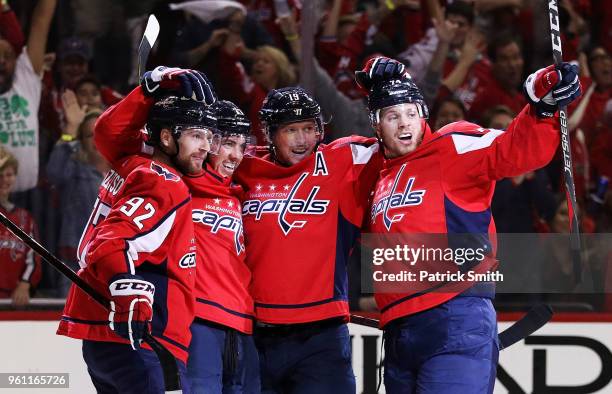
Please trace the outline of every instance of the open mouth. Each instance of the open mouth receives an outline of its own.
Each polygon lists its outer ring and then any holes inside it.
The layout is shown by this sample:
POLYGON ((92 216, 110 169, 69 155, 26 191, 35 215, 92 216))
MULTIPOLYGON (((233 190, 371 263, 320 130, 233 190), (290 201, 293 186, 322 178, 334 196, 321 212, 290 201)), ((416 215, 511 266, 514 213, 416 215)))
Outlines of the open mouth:
POLYGON ((412 141, 413 135, 411 132, 403 132, 397 137, 402 141, 408 142, 412 141))
POLYGON ((230 172, 232 172, 234 171, 236 167, 236 163, 232 163, 234 162, 230 163, 223 163, 222 166, 224 169, 230 172))

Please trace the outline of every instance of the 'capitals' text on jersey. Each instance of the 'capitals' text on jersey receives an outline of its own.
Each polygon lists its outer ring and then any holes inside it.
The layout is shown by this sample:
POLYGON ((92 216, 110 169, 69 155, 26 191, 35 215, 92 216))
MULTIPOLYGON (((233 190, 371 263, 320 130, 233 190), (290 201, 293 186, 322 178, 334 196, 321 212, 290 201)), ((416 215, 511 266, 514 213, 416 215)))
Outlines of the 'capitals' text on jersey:
POLYGON ((384 225, 389 231, 393 223, 401 221, 404 216, 403 213, 390 215, 389 209, 420 205, 427 190, 412 190, 415 182, 415 177, 410 177, 407 181, 403 192, 397 191, 400 180, 406 166, 404 163, 399 170, 392 184, 387 184, 387 188, 391 185, 391 190, 385 194, 385 183, 380 184, 378 191, 385 197, 379 198, 377 194, 371 208, 371 222, 375 222, 377 216, 382 213, 384 225))
MULTIPOLYGON (((281 198, 273 198, 262 200, 253 199, 244 201, 242 211, 243 215, 255 215, 255 220, 260 220, 263 214, 278 214, 278 223, 285 235, 295 228, 303 228, 308 220, 299 220, 289 221, 285 215, 290 214, 317 215, 324 215, 331 200, 317 200, 316 196, 321 187, 315 185, 310 191, 305 199, 294 198, 297 192, 309 173, 304 171, 292 187, 287 185, 283 187, 284 192, 269 193, 273 196, 281 198)), ((256 189, 261 192, 261 184, 256 189)))
POLYGON ((201 223, 210 227, 210 232, 215 235, 220 230, 225 230, 233 233, 234 243, 236 254, 240 255, 245 249, 242 239, 243 239, 243 227, 241 218, 237 218, 230 215, 222 215, 208 210, 198 209, 192 209, 192 218, 194 223, 201 223))

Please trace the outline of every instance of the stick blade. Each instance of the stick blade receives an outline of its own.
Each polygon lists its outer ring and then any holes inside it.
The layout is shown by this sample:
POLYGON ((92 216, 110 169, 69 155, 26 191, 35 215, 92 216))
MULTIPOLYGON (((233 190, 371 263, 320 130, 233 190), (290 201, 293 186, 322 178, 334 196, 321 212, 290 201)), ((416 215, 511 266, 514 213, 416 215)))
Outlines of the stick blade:
POLYGON ((156 41, 160 31, 160 26, 158 20, 152 13, 148 19, 142 39, 139 45, 138 52, 138 76, 141 77, 144 71, 149 54, 156 41))
POLYGON ((549 305, 541 304, 532 308, 525 316, 503 332, 499 334, 499 350, 502 350, 527 337, 532 334, 547 323, 553 317, 553 310, 549 305))

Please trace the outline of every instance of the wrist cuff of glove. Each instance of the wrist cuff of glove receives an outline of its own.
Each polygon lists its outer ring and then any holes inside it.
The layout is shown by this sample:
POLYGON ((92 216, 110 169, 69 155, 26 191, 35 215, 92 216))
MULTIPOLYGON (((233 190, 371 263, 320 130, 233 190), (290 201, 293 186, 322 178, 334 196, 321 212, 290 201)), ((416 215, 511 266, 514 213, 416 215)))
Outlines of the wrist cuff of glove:
POLYGON ((139 295, 148 298, 152 305, 154 298, 155 286, 138 275, 124 274, 117 274, 109 282, 109 290, 112 297, 121 296, 130 296, 139 295))
POLYGON ((535 110, 536 113, 538 117, 543 118, 549 118, 554 117, 558 109, 557 106, 547 104, 543 102, 538 102, 540 103, 533 103, 531 104, 535 110))
POLYGON ((538 117, 543 118, 549 117, 553 117, 557 110, 558 109, 556 105, 548 104, 543 99, 536 99, 539 101, 535 101, 530 93, 526 82, 523 87, 523 93, 525 97, 529 103, 534 109, 538 117))

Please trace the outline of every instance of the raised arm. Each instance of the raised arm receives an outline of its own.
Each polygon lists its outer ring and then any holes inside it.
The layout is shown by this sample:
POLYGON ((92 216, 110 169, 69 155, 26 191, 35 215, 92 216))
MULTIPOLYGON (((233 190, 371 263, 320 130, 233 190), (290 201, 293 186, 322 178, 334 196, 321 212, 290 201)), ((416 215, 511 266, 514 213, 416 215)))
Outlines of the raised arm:
POLYGON ((27 50, 30 61, 36 74, 40 74, 43 68, 45 51, 51 22, 53 17, 57 2, 57 0, 39 0, 33 12, 30 30, 30 32, 27 43, 27 50))
POLYGON ((528 77, 525 83, 525 92, 530 103, 514 118, 505 132, 500 130, 486 130, 466 122, 460 122, 449 125, 439 131, 443 136, 452 138, 455 156, 447 165, 455 163, 466 170, 468 177, 477 178, 483 181, 497 180, 506 177, 516 176, 543 167, 552 160, 560 140, 558 112, 558 108, 569 104, 580 96, 580 85, 577 75, 577 67, 565 62, 558 66, 551 66, 537 71, 528 77), (454 133, 462 130, 464 134, 454 133))
POLYGON ((327 16, 323 29, 322 33, 322 37, 327 38, 335 38, 337 35, 338 24, 341 8, 343 1, 341 0, 334 0, 331 8, 327 16))
POLYGON ((484 39, 480 33, 474 28, 468 33, 457 64, 450 74, 441 82, 450 92, 454 92, 457 88, 463 84, 471 67, 477 60, 480 53, 484 48, 484 39))
POLYGON ((142 129, 146 123, 149 111, 154 102, 153 98, 145 96, 141 87, 137 87, 118 103, 107 109, 98 119, 95 125, 94 134, 94 141, 99 152, 111 163, 119 159, 128 155, 141 153, 143 145, 143 137, 142 129))
POLYGON ((450 49, 450 42, 457 30, 457 25, 453 24, 441 17, 431 19, 435 29, 438 41, 434 52, 430 62, 420 83, 425 100, 430 105, 432 105, 437 95, 441 82, 444 64, 450 49))
POLYGON ((97 120, 94 131, 94 141, 101 154, 111 163, 125 156, 144 152, 142 129, 146 123, 150 109, 157 97, 171 94, 200 101, 207 105, 214 103, 216 99, 212 86, 204 74, 194 70, 159 66, 153 70, 146 72, 141 80, 141 85, 133 90, 122 100, 105 111, 97 120))

